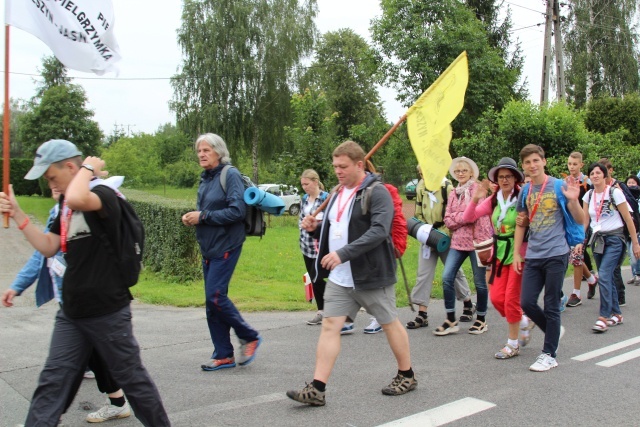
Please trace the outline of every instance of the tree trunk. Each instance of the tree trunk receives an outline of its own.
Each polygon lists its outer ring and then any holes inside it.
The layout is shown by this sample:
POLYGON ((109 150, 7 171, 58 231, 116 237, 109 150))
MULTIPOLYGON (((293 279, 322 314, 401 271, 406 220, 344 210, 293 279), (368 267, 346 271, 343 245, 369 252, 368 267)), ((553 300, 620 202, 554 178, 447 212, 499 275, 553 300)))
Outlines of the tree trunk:
POLYGON ((254 128, 252 142, 252 159, 253 177, 253 181, 257 186, 259 182, 258 171, 258 132, 257 128, 254 128))

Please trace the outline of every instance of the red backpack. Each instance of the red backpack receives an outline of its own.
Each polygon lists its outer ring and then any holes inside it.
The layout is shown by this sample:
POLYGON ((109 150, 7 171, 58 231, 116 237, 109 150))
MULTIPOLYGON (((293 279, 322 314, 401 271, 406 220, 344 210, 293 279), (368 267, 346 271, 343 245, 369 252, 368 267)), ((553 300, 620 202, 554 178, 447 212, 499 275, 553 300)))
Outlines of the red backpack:
POLYGON ((363 214, 366 214, 369 208, 370 202, 369 202, 371 190, 378 185, 383 185, 389 192, 393 202, 394 212, 390 237, 396 253, 396 258, 401 258, 407 248, 407 238, 408 234, 407 223, 403 213, 403 202, 397 190, 393 185, 376 181, 365 190, 365 194, 363 200, 363 214))

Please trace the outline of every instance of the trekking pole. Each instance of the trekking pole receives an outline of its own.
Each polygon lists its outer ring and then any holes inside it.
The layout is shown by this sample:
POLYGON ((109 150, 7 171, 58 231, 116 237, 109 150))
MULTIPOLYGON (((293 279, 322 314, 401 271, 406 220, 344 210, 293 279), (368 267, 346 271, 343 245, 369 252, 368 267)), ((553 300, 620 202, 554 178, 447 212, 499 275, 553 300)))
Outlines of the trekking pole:
POLYGON ((405 270, 401 257, 397 258, 397 259, 400 265, 404 281, 405 288, 407 293, 408 302, 412 312, 415 312, 415 309, 411 300, 411 295, 405 270))

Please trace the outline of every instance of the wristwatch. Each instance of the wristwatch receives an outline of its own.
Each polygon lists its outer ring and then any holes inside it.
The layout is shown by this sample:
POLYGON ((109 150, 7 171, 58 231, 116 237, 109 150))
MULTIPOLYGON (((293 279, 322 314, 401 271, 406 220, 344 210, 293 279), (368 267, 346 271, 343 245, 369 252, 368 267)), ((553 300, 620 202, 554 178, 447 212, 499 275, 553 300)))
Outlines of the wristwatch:
POLYGON ((81 167, 86 169, 90 171, 93 175, 94 173, 94 167, 88 164, 82 164, 81 167))

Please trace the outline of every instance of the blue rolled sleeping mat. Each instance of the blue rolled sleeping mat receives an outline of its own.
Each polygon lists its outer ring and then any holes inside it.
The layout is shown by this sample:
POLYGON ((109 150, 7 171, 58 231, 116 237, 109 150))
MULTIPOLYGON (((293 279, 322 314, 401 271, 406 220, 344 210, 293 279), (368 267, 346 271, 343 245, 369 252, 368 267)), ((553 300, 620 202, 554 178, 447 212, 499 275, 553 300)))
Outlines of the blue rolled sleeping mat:
POLYGON ((277 216, 284 213, 285 205, 283 200, 279 197, 260 189, 256 187, 250 187, 245 190, 244 196, 244 200, 247 205, 254 206, 263 211, 277 216))

